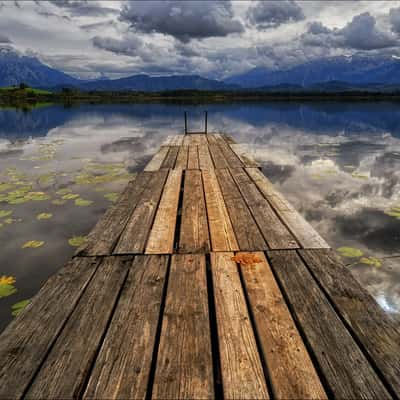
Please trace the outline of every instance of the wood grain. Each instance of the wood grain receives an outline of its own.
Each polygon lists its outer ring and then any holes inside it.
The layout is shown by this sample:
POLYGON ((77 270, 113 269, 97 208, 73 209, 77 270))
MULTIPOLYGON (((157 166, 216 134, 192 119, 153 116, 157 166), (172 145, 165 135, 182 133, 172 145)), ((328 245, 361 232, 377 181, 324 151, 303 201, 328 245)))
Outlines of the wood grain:
POLYGON ((209 148, 212 159, 216 169, 221 169, 230 167, 222 152, 219 145, 209 145, 209 148))
POLYGON ((256 161, 248 154, 246 152, 241 144, 230 144, 230 147, 232 150, 238 157, 242 162, 244 166, 249 167, 259 168, 260 164, 256 161))
POLYGON ((237 251, 239 248, 228 212, 226 208, 222 194, 214 170, 203 170, 202 172, 207 211, 211 242, 212 251, 237 251))
POLYGON ((175 169, 185 169, 187 168, 188 156, 188 147, 186 146, 181 146, 178 153, 175 166, 175 169))
POLYGON ((230 168, 240 168, 244 166, 240 159, 237 156, 232 150, 229 145, 225 143, 219 146, 219 147, 227 162, 230 168))
POLYGON ((181 187, 182 177, 182 170, 170 170, 157 211, 153 225, 151 229, 145 252, 147 254, 171 254, 173 251, 178 208, 178 204, 181 187))
POLYGON ((124 259, 120 257, 106 257, 101 263, 74 311, 60 334, 26 395, 27 399, 74 399, 82 396, 87 376, 90 370, 109 320, 112 315, 114 306, 127 273, 124 259))
POLYGON ((268 399, 269 397, 262 366, 248 312, 236 264, 231 259, 234 253, 211 253, 211 267, 213 282, 216 313, 219 348, 224 398, 229 399, 268 399))
POLYGON ((208 228, 207 215, 203 190, 201 171, 197 170, 187 170, 185 173, 181 223, 179 241, 179 253, 203 253, 208 252, 210 248, 208 228))
POLYGON ((153 387, 153 399, 209 399, 214 398, 210 329, 209 321, 207 291, 205 255, 173 255, 172 260, 165 307, 155 375, 153 387))
POLYGON ((198 148, 199 164, 199 168, 203 170, 213 170, 214 166, 210 155, 209 150, 207 145, 199 145, 198 148))
POLYGON ((116 254, 132 254, 143 253, 147 240, 149 232, 151 228, 168 172, 167 170, 161 170, 153 174, 147 188, 144 191, 139 203, 130 217, 113 253, 116 254))
POLYGON ((149 172, 153 171, 157 171, 160 169, 163 162, 167 155, 169 150, 169 146, 162 146, 146 166, 144 170, 145 171, 149 171, 149 172))
POLYGON ((10 323, 1 336, 0 345, 0 399, 17 399, 21 398, 62 329, 64 324, 75 308, 81 296, 96 270, 100 262, 99 258, 84 257, 86 258, 74 258, 59 272, 48 280, 26 309, 10 323))
POLYGON ((240 265, 245 289, 248 297, 259 341, 272 386, 274 397, 278 399, 323 399, 327 397, 308 353, 270 268, 263 252, 251 253, 261 261, 257 263, 240 265))
POLYGON ((338 260, 333 251, 324 249, 320 250, 300 250, 301 255, 317 280, 325 290, 338 312, 346 321, 355 335, 386 380, 395 394, 400 398, 400 332, 394 321, 383 310, 372 297, 358 282, 349 270, 338 260))
POLYGON ((171 141, 171 146, 182 146, 183 142, 184 135, 174 135, 171 141))
POLYGON ((89 399, 145 399, 148 388, 150 370, 154 349, 157 325, 158 323, 164 285, 165 285, 168 260, 168 256, 136 256, 130 270, 110 326, 92 372, 84 398, 89 399))
POLYGON ((273 186, 260 170, 253 168, 247 168, 246 170, 261 192, 265 196, 284 222, 294 235, 303 248, 329 248, 329 246, 326 242, 314 229, 294 208, 273 186))
POLYGON ((161 169, 165 169, 174 168, 179 149, 179 147, 177 146, 169 146, 169 150, 166 156, 161 165, 161 169))
POLYGON ((188 149, 188 161, 187 168, 190 169, 199 169, 199 165, 198 148, 197 146, 191 145, 188 149))
POLYGON ((270 249, 283 249, 300 248, 293 236, 277 216, 267 201, 263 196, 242 167, 237 169, 230 169, 231 174, 235 181, 242 195, 253 215, 270 249))
POLYGON ((259 229, 247 205, 241 195, 232 177, 227 169, 215 170, 215 171, 224 200, 227 209, 229 214, 230 218, 240 250, 249 251, 254 251, 267 249, 267 246, 259 229))
POLYGON ((312 277, 304 264, 296 252, 289 251, 268 252, 272 267, 289 302, 296 321, 300 324, 314 355, 332 393, 335 398, 348 399, 364 398, 369 399, 387 399, 391 397, 360 349, 312 277))

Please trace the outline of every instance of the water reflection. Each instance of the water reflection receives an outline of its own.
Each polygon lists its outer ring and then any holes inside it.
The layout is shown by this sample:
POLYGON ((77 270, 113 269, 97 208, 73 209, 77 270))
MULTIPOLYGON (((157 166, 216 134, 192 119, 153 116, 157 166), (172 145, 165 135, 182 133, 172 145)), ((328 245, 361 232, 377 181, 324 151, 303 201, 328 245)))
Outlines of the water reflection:
MULTIPOLYGON (((0 267, 0 305, 1 327, 6 325, 17 308, 12 306, 33 296, 47 278, 63 265, 74 252, 73 244, 87 234, 97 220, 134 172, 142 169, 167 134, 183 132, 183 110, 189 111, 189 129, 202 130, 204 106, 161 104, 138 104, 134 105, 85 105, 69 108, 57 105, 35 109, 30 112, 0 110, 0 267), (28 241, 43 242, 38 248, 23 247, 28 241), (38 218, 42 213, 48 217, 38 218)), ((350 247, 360 251, 362 256, 344 259, 360 282, 373 294, 383 308, 400 320, 400 219, 396 216, 400 206, 400 106, 388 103, 248 104, 207 105, 209 116, 209 130, 228 132, 262 163, 264 172, 333 247, 350 247), (380 263, 367 262, 377 258, 380 263)))

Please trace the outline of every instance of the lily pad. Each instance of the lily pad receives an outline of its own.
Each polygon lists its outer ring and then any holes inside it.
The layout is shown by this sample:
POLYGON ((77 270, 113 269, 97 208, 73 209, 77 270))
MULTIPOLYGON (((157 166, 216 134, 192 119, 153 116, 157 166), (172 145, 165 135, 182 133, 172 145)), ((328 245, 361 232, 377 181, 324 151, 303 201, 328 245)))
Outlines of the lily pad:
POLYGON ((80 195, 78 194, 69 193, 64 195, 63 194, 62 199, 66 200, 70 200, 79 198, 80 195))
POLYGON ((6 276, 4 275, 0 277, 0 285, 3 284, 13 285, 16 281, 15 277, 11 276, 6 276))
POLYGON ((119 196, 119 193, 111 192, 113 193, 108 193, 103 196, 108 200, 112 202, 116 202, 119 196))
POLYGON ((349 247, 341 247, 337 249, 337 250, 341 256, 353 258, 360 257, 364 254, 363 253, 360 249, 349 247))
POLYGON ((352 175, 352 177, 360 179, 369 179, 369 176, 358 172, 354 172, 350 175, 352 175))
POLYGON ((379 259, 375 257, 363 257, 360 259, 360 263, 370 265, 377 267, 381 267, 382 265, 382 261, 379 259))
POLYGON ((6 217, 11 215, 14 212, 10 210, 0 210, 0 218, 6 217))
POLYGON ((65 195, 72 192, 72 190, 68 188, 63 188, 58 190, 57 189, 56 194, 57 194, 61 196, 65 195))
POLYGON ((42 247, 45 243, 44 241, 40 241, 32 240, 27 242, 21 247, 24 248, 37 248, 42 247))
POLYGON ((93 201, 80 198, 77 198, 75 201, 75 205, 80 206, 89 206, 94 203, 93 202, 93 201))
POLYGON ((44 220, 52 218, 53 214, 51 213, 42 213, 38 214, 36 218, 39 220, 44 220))
POLYGON ((9 296, 17 292, 17 290, 13 285, 7 284, 0 284, 0 298, 9 296))
POLYGON ((71 238, 68 241, 69 244, 74 247, 78 247, 82 245, 87 241, 87 237, 85 236, 75 236, 71 238))
POLYGON ((58 199, 56 199, 52 201, 52 204, 57 205, 64 205, 66 202, 66 200, 58 199))
POLYGON ((12 305, 11 310, 12 308, 12 315, 15 316, 19 315, 31 302, 30 298, 26 300, 23 300, 12 305))

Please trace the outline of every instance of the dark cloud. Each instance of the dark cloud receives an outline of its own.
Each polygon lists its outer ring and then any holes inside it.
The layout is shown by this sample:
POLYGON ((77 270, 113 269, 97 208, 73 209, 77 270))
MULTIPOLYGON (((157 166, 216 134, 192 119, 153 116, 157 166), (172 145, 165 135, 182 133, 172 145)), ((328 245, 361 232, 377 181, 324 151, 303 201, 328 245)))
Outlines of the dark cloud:
POLYGON ((400 7, 398 8, 394 8, 390 9, 389 14, 389 19, 391 26, 392 30, 397 33, 400 33, 400 7))
POLYGON ((319 22, 313 22, 309 24, 308 29, 301 37, 303 44, 310 46, 316 46, 338 48, 345 48, 368 51, 387 48, 396 46, 399 43, 392 33, 379 30, 376 26, 376 19, 370 13, 366 12, 356 16, 341 29, 336 28, 330 29, 319 22))
POLYGON ((48 2, 54 5, 67 11, 72 16, 103 16, 112 14, 116 14, 118 11, 115 9, 101 6, 101 5, 94 1, 84 0, 48 0, 48 2))
POLYGON ((172 0, 170 1, 138 1, 125 4, 121 12, 120 20, 130 24, 135 30, 146 33, 152 33, 156 32, 172 36, 183 42, 187 42, 193 39, 202 39, 210 37, 223 37, 233 33, 242 33, 244 29, 240 21, 234 18, 232 7, 230 2, 226 1, 209 1, 205 2, 191 1, 182 1, 172 0))
POLYGON ((7 43, 9 44, 13 42, 6 36, 2 34, 0 34, 0 44, 4 44, 7 43))
POLYGON ((247 14, 247 17, 250 23, 255 25, 259 28, 264 29, 275 27, 290 22, 300 21, 305 19, 304 13, 299 5, 294 0, 280 0, 276 1, 261 1, 250 7, 247 14))
POLYGON ((143 45, 142 41, 138 38, 131 35, 122 39, 116 39, 107 37, 95 36, 92 40, 94 46, 101 49, 109 51, 114 53, 132 56, 138 56, 138 51, 143 45))

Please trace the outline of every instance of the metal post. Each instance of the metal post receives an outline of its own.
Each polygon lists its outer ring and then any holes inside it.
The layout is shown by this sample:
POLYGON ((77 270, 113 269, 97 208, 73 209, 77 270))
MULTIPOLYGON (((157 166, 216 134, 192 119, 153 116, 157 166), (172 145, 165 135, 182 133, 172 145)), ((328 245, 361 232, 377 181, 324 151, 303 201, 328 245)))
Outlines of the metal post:
POLYGON ((207 115, 208 114, 206 110, 205 113, 205 134, 207 134, 207 118, 208 120, 207 115))
POLYGON ((187 133, 187 114, 185 110, 184 114, 184 118, 185 130, 185 136, 187 133))

